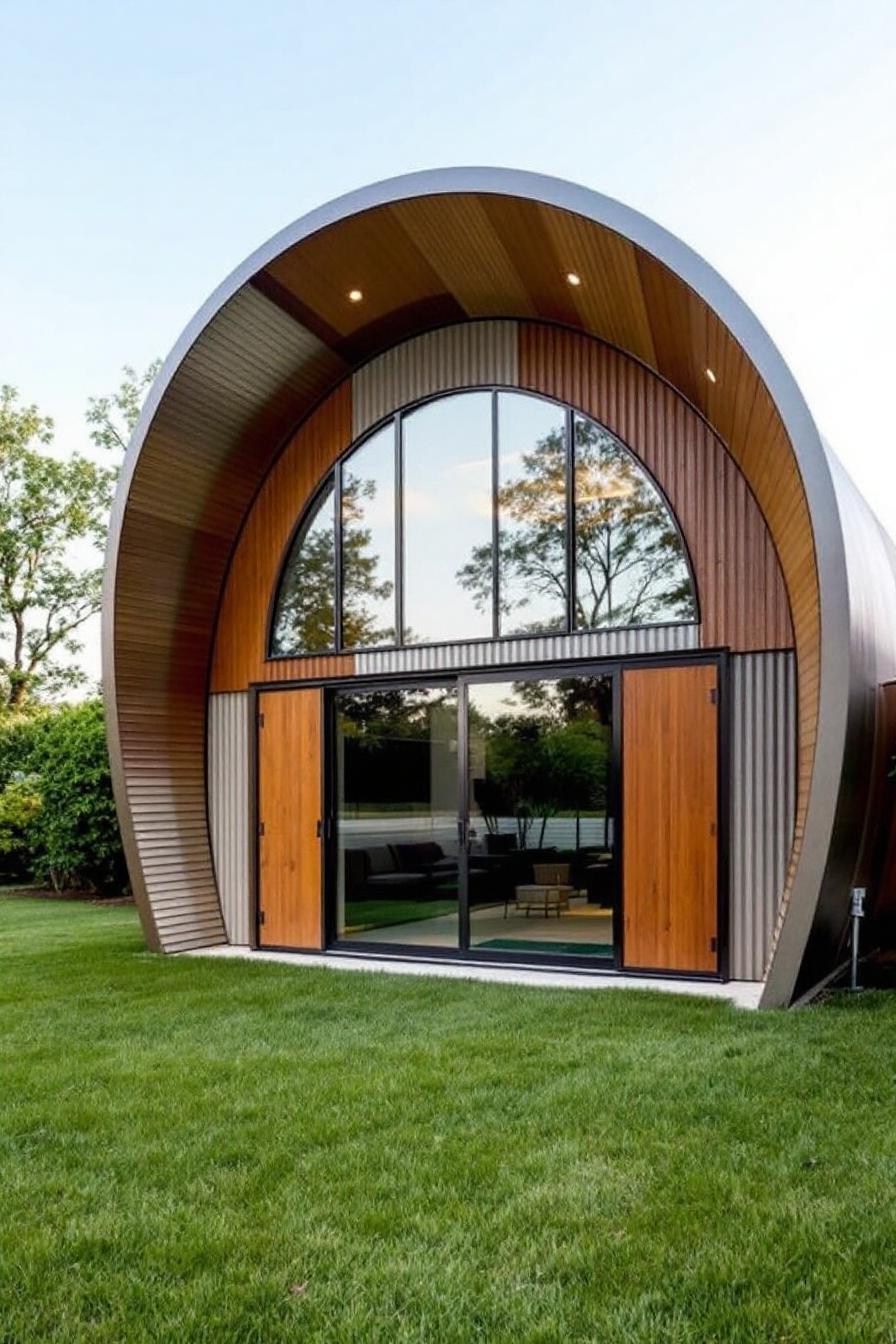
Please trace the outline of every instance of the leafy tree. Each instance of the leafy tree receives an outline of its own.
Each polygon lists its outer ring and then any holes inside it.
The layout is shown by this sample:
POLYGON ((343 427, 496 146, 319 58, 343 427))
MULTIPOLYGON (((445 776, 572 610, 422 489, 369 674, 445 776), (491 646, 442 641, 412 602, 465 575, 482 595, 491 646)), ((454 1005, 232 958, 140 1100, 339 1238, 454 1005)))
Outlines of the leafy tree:
POLYGON ((106 397, 89 397, 86 417, 90 430, 90 436, 95 445, 115 453, 123 455, 136 424, 147 392, 162 366, 163 361, 156 359, 141 373, 128 364, 123 367, 121 381, 116 391, 106 397))
POLYGON ((82 648, 75 633, 99 606, 102 574, 99 565, 80 570, 72 562, 71 548, 79 542, 102 547, 115 472, 76 454, 64 461, 49 454, 54 425, 33 406, 22 405, 13 387, 0 388, 0 642, 0 696, 7 711, 21 709, 32 699, 84 683, 84 674, 70 660, 82 648))
MULTIPOLYGON (((691 618, 694 614, 693 592, 682 543, 671 515, 649 478, 625 447, 605 428, 581 417, 575 417, 576 486, 576 627, 585 629, 691 618)), ((503 522, 499 547, 501 617, 524 621, 528 605, 565 605, 567 585, 567 543, 565 513, 565 436, 556 429, 522 455, 522 472, 500 488, 498 505, 503 522)), ((482 611, 491 603, 491 544, 476 547, 457 577, 482 611)), ((546 628, 542 620, 520 625, 527 631, 546 628)))
MULTIPOLYGON (((105 466, 77 453, 63 459, 52 452, 53 422, 33 405, 22 404, 14 387, 0 387, 0 708, 13 712, 84 683, 85 676, 74 661, 82 647, 77 631, 100 608, 101 570, 98 553, 102 550, 118 464, 105 466), (78 564, 86 548, 95 563, 78 564)), ((121 453, 135 424, 145 392, 159 367, 157 361, 141 374, 126 366, 119 388, 110 397, 90 398, 87 415, 91 438, 95 445, 121 453)))

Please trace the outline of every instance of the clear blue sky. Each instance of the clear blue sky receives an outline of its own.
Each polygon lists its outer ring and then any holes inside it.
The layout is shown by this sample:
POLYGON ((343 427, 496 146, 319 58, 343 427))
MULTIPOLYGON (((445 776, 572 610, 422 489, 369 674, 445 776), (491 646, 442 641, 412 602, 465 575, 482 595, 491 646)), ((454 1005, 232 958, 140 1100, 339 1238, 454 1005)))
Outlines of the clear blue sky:
POLYGON ((345 190, 408 170, 452 164, 503 164, 569 177, 626 201, 680 235, 717 267, 755 309, 795 371, 818 420, 891 529, 896 533, 896 472, 891 414, 896 351, 896 0, 686 0, 682 3, 549 0, 348 3, 98 0, 0 0, 0 376, 56 418, 61 445, 82 448, 85 398, 113 387, 121 363, 143 364, 168 350, 193 311, 231 268, 281 225, 345 190))

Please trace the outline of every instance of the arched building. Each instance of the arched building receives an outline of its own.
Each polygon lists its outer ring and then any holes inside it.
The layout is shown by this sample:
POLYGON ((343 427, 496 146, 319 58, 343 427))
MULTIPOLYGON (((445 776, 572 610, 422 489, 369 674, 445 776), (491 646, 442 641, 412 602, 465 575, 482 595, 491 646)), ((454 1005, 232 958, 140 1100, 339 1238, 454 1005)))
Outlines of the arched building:
POLYGON ((104 608, 104 674, 113 775, 131 877, 149 946, 170 951, 220 944, 554 965, 622 974, 636 970, 763 982, 762 1002, 784 1005, 841 961, 850 887, 865 876, 876 785, 883 773, 878 687, 896 675, 893 546, 824 443, 788 369, 756 319, 720 277, 683 244, 637 213, 577 185, 508 170, 460 169, 418 174, 367 187, 309 214, 266 243, 222 284, 183 334, 154 385, 129 448, 112 520, 104 608))

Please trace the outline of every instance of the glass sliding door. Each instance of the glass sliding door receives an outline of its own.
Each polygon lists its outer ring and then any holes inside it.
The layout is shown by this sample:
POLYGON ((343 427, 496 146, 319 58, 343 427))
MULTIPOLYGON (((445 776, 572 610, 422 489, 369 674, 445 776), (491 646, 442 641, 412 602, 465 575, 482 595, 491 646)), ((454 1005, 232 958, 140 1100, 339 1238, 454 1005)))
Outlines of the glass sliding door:
POLYGON ((538 957, 557 956, 612 960, 619 941, 613 759, 614 677, 604 676, 563 675, 471 681, 467 685, 467 758, 469 949, 538 957))
POLYGON ((459 945, 458 795, 459 791, 457 688, 421 686, 335 692, 333 696, 331 792, 335 835, 332 850, 335 938, 341 942, 378 943, 411 948, 457 949, 459 945))

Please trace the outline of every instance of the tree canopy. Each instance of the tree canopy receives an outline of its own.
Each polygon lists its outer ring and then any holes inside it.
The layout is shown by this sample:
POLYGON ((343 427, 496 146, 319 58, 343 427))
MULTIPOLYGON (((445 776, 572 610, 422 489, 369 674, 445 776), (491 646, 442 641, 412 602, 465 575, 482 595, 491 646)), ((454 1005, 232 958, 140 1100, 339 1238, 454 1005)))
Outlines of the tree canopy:
MULTIPOLYGON (((612 433, 589 419, 575 416, 575 628, 588 629, 690 619, 695 615, 693 591, 684 548, 671 513, 647 473, 612 433)), ((532 633, 566 623, 560 614, 545 622, 544 611, 564 612, 567 598, 566 451, 564 432, 554 429, 521 455, 520 470, 499 489, 499 604, 502 623, 521 633, 532 633)), ((471 592, 480 611, 492 601, 492 545, 488 543, 475 547, 457 579, 471 592)))
POLYGON ((54 422, 34 405, 23 403, 14 387, 0 387, 0 705, 7 711, 19 710, 84 683, 87 678, 75 660, 83 647, 77 632, 100 607, 102 576, 100 561, 121 453, 134 426, 147 387, 159 367, 154 364, 142 375, 127 367, 117 391, 109 397, 90 399, 87 418, 93 444, 113 451, 117 458, 107 465, 76 452, 64 457, 53 451, 54 422))

